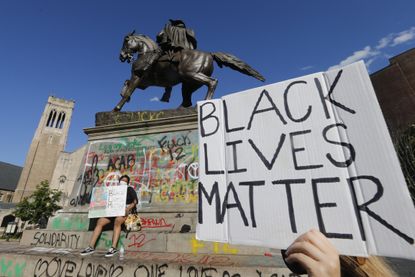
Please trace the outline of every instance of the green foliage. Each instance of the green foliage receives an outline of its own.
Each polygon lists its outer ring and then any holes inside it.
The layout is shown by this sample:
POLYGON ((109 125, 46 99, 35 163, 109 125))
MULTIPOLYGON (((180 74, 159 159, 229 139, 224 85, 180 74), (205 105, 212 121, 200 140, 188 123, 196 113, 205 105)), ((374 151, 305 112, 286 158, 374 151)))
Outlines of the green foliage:
POLYGON ((43 181, 38 185, 37 184, 36 189, 30 197, 26 197, 19 203, 18 203, 14 212, 14 215, 24 221, 29 221, 29 223, 38 223, 40 218, 43 216, 48 218, 56 211, 63 208, 57 204, 60 200, 62 193, 61 191, 55 190, 50 189, 48 181, 43 181))
POLYGON ((415 125, 411 125, 409 128, 398 137, 395 143, 395 147, 400 161, 402 170, 404 174, 413 202, 415 203, 415 125))

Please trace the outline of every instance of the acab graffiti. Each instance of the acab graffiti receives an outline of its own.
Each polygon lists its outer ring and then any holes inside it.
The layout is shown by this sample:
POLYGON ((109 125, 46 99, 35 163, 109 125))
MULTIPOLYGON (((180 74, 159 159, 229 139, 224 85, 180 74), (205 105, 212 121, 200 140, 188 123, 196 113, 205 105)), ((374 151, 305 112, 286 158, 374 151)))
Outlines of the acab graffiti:
POLYGON ((199 172, 197 130, 157 134, 90 142, 89 149, 85 158, 85 165, 74 187, 70 202, 71 206, 85 205, 89 204, 93 187, 111 185, 118 180, 119 176, 126 174, 131 177, 131 185, 135 187, 142 203, 150 205, 154 203, 195 203, 197 199, 197 181, 199 172))

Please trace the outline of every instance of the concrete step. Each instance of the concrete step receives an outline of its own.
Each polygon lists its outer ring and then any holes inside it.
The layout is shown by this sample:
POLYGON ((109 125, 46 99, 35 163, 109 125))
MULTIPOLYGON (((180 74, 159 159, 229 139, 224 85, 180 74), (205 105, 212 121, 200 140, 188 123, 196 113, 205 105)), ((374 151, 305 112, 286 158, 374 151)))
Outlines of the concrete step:
MULTIPOLYGON (((199 241, 195 239, 195 233, 165 233, 143 232, 131 232, 126 239, 123 232, 119 241, 119 246, 123 245, 126 250, 132 252, 142 251, 157 252, 175 252, 199 254, 217 254, 262 256, 276 251, 269 248, 233 245, 223 243, 199 241)), ((83 249, 88 246, 92 232, 80 231, 63 231, 41 230, 25 230, 19 244, 23 246, 58 248, 83 249)), ((95 248, 103 250, 110 248, 112 244, 112 231, 102 232, 101 236, 95 248)))
MULTIPOLYGON (((193 230, 197 220, 197 212, 159 212, 143 211, 139 213, 142 220, 142 229, 148 232, 188 232, 193 230)), ((50 218, 48 223, 47 230, 83 231, 92 230, 95 225, 94 222, 90 224, 90 220, 86 211, 78 212, 70 212, 60 211, 55 216, 50 218)))
POLYGON ((0 276, 14 276, 21 277, 28 276, 47 277, 64 276, 110 276, 117 277, 130 276, 151 277, 209 277, 258 277, 295 276, 286 268, 279 257, 266 257, 235 255, 191 254, 180 253, 132 252, 127 251, 122 259, 118 255, 111 258, 104 258, 104 251, 99 251, 89 256, 80 256, 79 251, 70 249, 56 249, 24 246, 8 247, 0 246, 0 276))

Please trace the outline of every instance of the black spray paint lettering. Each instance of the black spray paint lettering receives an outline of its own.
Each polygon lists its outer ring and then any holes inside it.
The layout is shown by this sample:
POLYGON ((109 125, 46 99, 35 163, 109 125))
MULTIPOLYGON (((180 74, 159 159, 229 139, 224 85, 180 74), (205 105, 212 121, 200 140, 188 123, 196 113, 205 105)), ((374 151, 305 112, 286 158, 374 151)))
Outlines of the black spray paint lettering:
POLYGON ((84 263, 84 259, 82 259, 80 264, 74 262, 70 260, 65 261, 59 257, 55 257, 51 259, 46 258, 42 258, 37 261, 34 268, 34 276, 37 277, 48 276, 46 277, 71 276, 88 277, 99 276, 103 276, 116 277, 121 276, 124 270, 122 266, 119 266, 112 264, 110 266, 106 266, 95 262, 84 263))
POLYGON ((204 267, 188 266, 186 270, 186 267, 181 266, 180 265, 179 270, 180 273, 178 277, 230 277, 240 277, 242 276, 238 273, 230 273, 229 271, 225 270, 221 273, 219 270, 214 267, 204 267))
POLYGON ((35 246, 42 245, 47 245, 52 247, 73 248, 77 248, 80 237, 80 235, 74 234, 69 234, 62 232, 45 233, 43 232, 36 232, 33 237, 33 239, 31 245, 35 246))
POLYGON ((140 266, 139 264, 134 272, 134 276, 139 277, 160 277, 165 276, 166 272, 168 268, 168 264, 162 264, 160 265, 156 264, 148 265, 140 264, 140 266))
POLYGON ((278 273, 274 273, 270 275, 263 275, 263 273, 259 270, 257 268, 256 273, 259 275, 256 277, 269 277, 267 276, 272 277, 299 277, 301 276, 294 273, 289 273, 288 275, 284 274, 279 275, 278 273))
POLYGON ((183 153, 184 149, 183 147, 191 144, 191 141, 188 135, 181 135, 180 137, 168 139, 167 135, 163 137, 158 141, 159 148, 163 151, 167 150, 170 155, 170 159, 173 160, 179 160, 185 157, 185 153, 183 153))

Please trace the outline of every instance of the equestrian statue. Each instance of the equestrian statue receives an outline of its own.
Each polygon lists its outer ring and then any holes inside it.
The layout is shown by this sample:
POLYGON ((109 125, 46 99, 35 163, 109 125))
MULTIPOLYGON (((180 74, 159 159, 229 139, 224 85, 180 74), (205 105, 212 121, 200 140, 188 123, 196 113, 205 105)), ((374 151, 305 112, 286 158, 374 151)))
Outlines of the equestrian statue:
POLYGON ((197 50, 197 42, 193 30, 189 29, 182 20, 170 20, 163 29, 157 36, 156 43, 146 35, 134 34, 134 31, 124 37, 124 41, 120 54, 120 58, 121 62, 132 62, 131 78, 125 81, 121 94, 122 98, 112 111, 120 111, 125 103, 130 101, 130 97, 136 88, 145 89, 150 86, 154 86, 165 87, 165 92, 159 101, 169 102, 173 85, 174 86, 182 82, 182 96, 183 100, 180 107, 192 107, 191 94, 203 85, 207 86, 208 90, 205 99, 212 99, 218 80, 211 77, 214 68, 213 60, 221 67, 224 65, 242 73, 253 77, 261 81, 265 80, 263 76, 244 62, 231 54, 220 52, 216 52, 210 53, 197 50), (138 55, 134 61, 134 54, 138 55))

